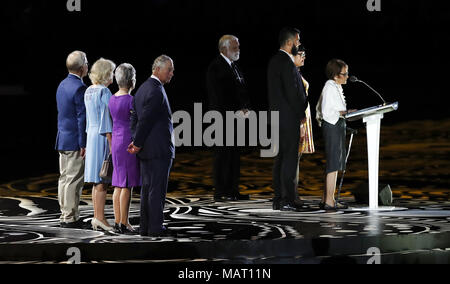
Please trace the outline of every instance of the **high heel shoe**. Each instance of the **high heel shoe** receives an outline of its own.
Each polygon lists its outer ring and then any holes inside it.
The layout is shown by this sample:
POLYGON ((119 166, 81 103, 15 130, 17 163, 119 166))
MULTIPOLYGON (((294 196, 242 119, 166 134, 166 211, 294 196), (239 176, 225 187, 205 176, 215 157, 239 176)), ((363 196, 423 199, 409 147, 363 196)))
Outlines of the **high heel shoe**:
POLYGON ((113 227, 106 225, 102 222, 99 220, 95 218, 93 218, 91 222, 93 230, 97 231, 99 227, 105 231, 112 231, 113 229, 113 227))
POLYGON ((327 203, 320 202, 319 204, 319 208, 322 210, 331 211, 335 211, 339 210, 348 209, 348 205, 346 204, 341 203, 337 202, 335 205, 335 206, 328 205, 327 203))
POLYGON ((121 234, 122 233, 121 230, 120 224, 116 223, 114 224, 114 228, 113 228, 115 233, 121 234))
POLYGON ((321 210, 330 211, 336 211, 336 207, 334 206, 328 205, 327 203, 321 202, 320 204, 319 202, 319 207, 321 210))
POLYGON ((343 203, 337 202, 335 207, 337 208, 335 209, 348 209, 349 207, 347 204, 343 203))
POLYGON ((129 227, 125 225, 121 224, 120 225, 120 230, 122 234, 129 235, 134 235, 139 233, 130 225, 129 227))

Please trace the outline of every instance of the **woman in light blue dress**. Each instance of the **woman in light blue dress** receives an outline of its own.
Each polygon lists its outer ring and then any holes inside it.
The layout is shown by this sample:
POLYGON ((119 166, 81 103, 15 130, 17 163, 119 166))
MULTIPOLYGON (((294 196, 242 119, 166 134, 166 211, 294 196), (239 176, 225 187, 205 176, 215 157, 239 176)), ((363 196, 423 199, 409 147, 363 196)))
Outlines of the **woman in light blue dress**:
POLYGON ((94 217, 91 223, 95 231, 98 227, 108 231, 113 229, 106 219, 104 214, 104 210, 108 185, 111 181, 100 178, 99 175, 103 162, 107 157, 111 150, 111 143, 112 121, 108 106, 112 94, 107 87, 113 82, 113 73, 116 65, 111 61, 101 58, 94 63, 89 74, 92 85, 86 90, 85 95, 86 116, 87 120, 86 127, 87 137, 85 169, 85 183, 93 183, 92 198, 94 209, 94 217))

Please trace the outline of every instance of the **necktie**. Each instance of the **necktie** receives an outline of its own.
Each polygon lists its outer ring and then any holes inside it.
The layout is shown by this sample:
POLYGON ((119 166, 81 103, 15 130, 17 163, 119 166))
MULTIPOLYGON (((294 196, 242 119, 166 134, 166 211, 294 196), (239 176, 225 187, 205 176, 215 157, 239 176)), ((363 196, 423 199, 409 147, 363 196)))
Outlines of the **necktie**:
POLYGON ((244 80, 239 71, 239 70, 234 62, 232 62, 231 65, 233 72, 237 80, 241 83, 243 83, 244 80))

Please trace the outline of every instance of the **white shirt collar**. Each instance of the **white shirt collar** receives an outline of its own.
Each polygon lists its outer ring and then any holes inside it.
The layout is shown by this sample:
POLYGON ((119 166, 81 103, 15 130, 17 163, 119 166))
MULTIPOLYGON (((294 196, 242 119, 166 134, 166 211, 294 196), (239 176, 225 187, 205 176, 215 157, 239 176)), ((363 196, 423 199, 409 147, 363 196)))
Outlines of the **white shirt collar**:
POLYGON ((156 79, 159 83, 160 81, 161 85, 163 85, 159 78, 152 74, 151 77, 151 78, 156 79))
POLYGON ((228 58, 222 53, 219 54, 225 59, 227 63, 231 66, 232 62, 229 58, 228 58))
POLYGON ((331 84, 337 87, 341 95, 345 94, 344 93, 342 85, 341 85, 337 83, 335 82, 337 81, 332 80, 328 80, 329 84, 331 84))
POLYGON ((279 50, 287 54, 291 59, 295 64, 295 62, 294 57, 290 54, 284 50, 282 49, 279 50))

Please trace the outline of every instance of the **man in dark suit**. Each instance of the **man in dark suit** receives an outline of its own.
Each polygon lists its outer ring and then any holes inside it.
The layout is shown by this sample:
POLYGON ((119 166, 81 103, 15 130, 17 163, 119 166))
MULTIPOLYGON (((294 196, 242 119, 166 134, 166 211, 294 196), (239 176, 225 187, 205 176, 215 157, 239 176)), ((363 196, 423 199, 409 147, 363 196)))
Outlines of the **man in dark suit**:
MULTIPOLYGON (((229 35, 225 35, 219 41, 219 50, 220 54, 212 61, 208 68, 206 78, 209 106, 210 110, 214 110, 220 112, 225 119, 227 111, 239 111, 242 116, 248 112, 249 100, 243 76, 236 63, 240 55, 239 41, 235 36, 229 35)), ((240 160, 240 152, 238 147, 232 146, 227 147, 225 144, 222 146, 215 146, 214 153, 214 157, 213 176, 215 189, 214 200, 221 201, 248 200, 250 196, 239 194, 240 160)))
POLYGON ((169 102, 163 85, 169 83, 174 74, 174 65, 172 59, 164 54, 155 59, 152 68, 152 74, 150 78, 140 86, 135 95, 133 101, 133 110, 131 116, 131 129, 133 138, 133 142, 128 146, 128 151, 133 154, 137 154, 140 161, 142 182, 141 193, 140 228, 140 235, 145 236, 161 236, 167 234, 167 229, 163 226, 164 216, 163 214, 170 170, 175 154, 175 146, 173 132, 172 114, 169 102))
POLYGON ((271 59, 268 66, 268 95, 270 110, 279 112, 279 132, 280 142, 278 155, 275 157, 273 171, 273 184, 275 193, 275 197, 273 201, 273 210, 296 211, 301 208, 302 203, 298 195, 298 176, 299 156, 300 124, 305 118, 305 111, 308 105, 307 99, 301 76, 293 61, 293 56, 297 54, 300 44, 300 31, 292 28, 285 28, 281 30, 279 37, 280 49, 271 59))
POLYGON ((61 213, 60 222, 61 227, 72 228, 81 228, 82 224, 79 218, 79 204, 81 191, 84 183, 84 160, 86 144, 86 112, 84 102, 84 95, 87 88, 81 79, 86 76, 88 71, 88 62, 85 53, 80 51, 74 51, 66 58, 66 64, 69 74, 60 84, 57 90, 56 97, 58 113, 58 129, 55 148, 59 153, 60 176, 58 183, 58 196, 61 213))

